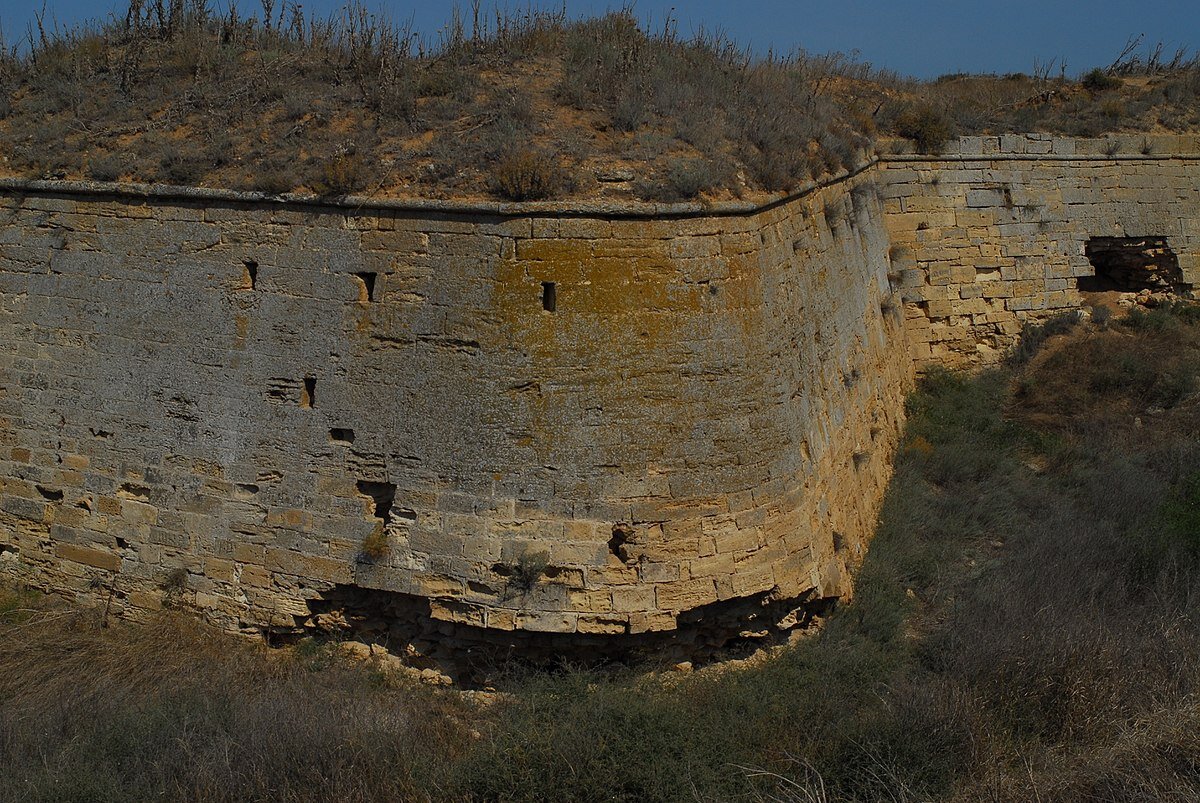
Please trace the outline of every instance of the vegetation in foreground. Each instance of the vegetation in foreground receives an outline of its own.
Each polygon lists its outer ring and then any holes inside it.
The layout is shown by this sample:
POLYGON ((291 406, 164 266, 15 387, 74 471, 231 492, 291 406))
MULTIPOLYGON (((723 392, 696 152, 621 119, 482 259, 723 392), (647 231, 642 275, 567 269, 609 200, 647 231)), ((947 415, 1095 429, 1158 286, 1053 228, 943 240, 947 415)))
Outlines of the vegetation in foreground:
POLYGON ((757 668, 692 674, 606 675, 576 671, 511 679, 504 693, 488 700, 404 684, 368 664, 347 664, 324 646, 272 652, 177 619, 102 628, 98 614, 62 609, 32 595, 5 594, 0 608, 0 800, 434 800, 1131 801, 1200 799, 1200 423, 1200 313, 1178 305, 1102 325, 1063 321, 1028 332, 1028 345, 1009 366, 975 377, 933 374, 910 399, 909 424, 876 538, 859 578, 855 600, 835 613, 820 633, 757 668))
POLYGON ((1048 63, 1029 75, 984 76, 952 75, 930 82, 913 81, 837 55, 755 55, 718 34, 681 35, 670 18, 651 29, 627 10, 574 22, 561 12, 488 12, 475 2, 469 15, 457 14, 433 42, 354 5, 332 19, 313 19, 289 0, 262 0, 254 12, 216 11, 211 0, 130 0, 126 13, 92 25, 61 30, 47 17, 0 57, 0 162, 10 174, 230 187, 282 193, 492 196, 520 200, 613 193, 658 200, 732 196, 786 190, 856 163, 877 135, 907 136, 920 150, 936 152, 954 134, 1038 131, 1090 136, 1106 132, 1183 131, 1200 129, 1200 61, 1131 47, 1110 66, 1071 80, 1048 63))

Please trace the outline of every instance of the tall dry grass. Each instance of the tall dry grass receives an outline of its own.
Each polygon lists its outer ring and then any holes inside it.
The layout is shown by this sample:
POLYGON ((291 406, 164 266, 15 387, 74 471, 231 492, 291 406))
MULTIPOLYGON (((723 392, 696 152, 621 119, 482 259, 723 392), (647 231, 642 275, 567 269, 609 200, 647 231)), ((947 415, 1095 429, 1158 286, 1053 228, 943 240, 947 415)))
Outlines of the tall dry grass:
MULTIPOLYGON (((866 140, 823 88, 831 78, 868 75, 870 69, 834 58, 755 56, 719 35, 683 36, 672 22, 650 31, 627 10, 574 22, 561 11, 488 12, 476 3, 468 17, 457 11, 436 38, 424 37, 354 3, 330 19, 306 16, 300 4, 267 0, 251 15, 232 4, 220 13, 208 0, 131 0, 124 15, 70 29, 36 25, 20 50, 6 52, 0 65, 0 144, 14 169, 30 175, 136 179, 186 184, 215 183, 274 191, 299 188, 331 194, 388 190, 505 194, 513 184, 503 178, 516 152, 558 153, 561 165, 545 159, 549 195, 593 188, 587 169, 592 159, 639 161, 645 181, 662 177, 656 198, 675 187, 671 173, 656 162, 670 157, 715 159, 743 166, 750 177, 735 185, 731 169, 716 191, 775 190, 849 163, 866 140), (361 165, 349 182, 329 173, 336 153, 358 154, 361 165)), ((522 182, 513 197, 527 197, 522 182)))
POLYGON ((282 656, 179 617, 167 616, 145 625, 103 624, 100 613, 41 604, 32 596, 6 593, 0 603, 0 801, 276 800, 281 801, 362 801, 416 799, 434 795, 445 765, 469 747, 471 707, 449 695, 398 684, 388 677, 338 659, 330 650, 282 656))

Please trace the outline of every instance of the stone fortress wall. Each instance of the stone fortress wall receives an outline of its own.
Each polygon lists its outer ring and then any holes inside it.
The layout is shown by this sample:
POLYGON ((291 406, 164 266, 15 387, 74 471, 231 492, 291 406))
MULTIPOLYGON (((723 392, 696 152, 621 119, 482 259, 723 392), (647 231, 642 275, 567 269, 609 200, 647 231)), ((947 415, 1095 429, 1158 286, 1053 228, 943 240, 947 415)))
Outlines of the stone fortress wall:
POLYGON ((1092 238, 1129 239, 1131 247, 1148 238, 1164 241, 1177 262, 1179 287, 1200 285, 1200 136, 1130 135, 1084 141, 1041 134, 964 138, 939 158, 894 155, 885 161, 880 181, 884 189, 890 253, 907 308, 906 328, 917 363, 959 367, 998 360, 1016 340, 1024 321, 1080 308, 1079 281, 1097 273, 1086 252, 1092 238))
POLYGON ((1200 270, 1200 151, 1196 139, 1152 138, 1131 147, 1028 136, 965 139, 941 158, 892 155, 768 205, 474 204, 257 199, 229 192, 18 182, 0 188, 0 449, 0 574, 135 615, 170 604, 196 609, 231 630, 302 626, 339 590, 378 590, 416 601, 430 619, 484 630, 609 635, 667 631, 736 603, 791 606, 847 594, 884 491, 915 366, 993 361, 1014 341, 1022 323, 1080 305, 1076 280, 1088 275, 1087 242, 1094 236, 1166 237, 1186 285, 1200 270))

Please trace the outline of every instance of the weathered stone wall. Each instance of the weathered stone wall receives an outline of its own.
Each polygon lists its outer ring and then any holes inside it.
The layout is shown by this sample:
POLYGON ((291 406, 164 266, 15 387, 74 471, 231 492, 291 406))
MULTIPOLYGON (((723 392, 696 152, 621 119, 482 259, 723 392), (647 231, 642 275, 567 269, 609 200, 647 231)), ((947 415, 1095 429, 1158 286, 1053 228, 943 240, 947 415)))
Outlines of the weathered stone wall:
POLYGON ((907 303, 907 328, 917 363, 956 367, 998 360, 1017 338, 1023 323, 1080 307, 1077 279, 1095 274, 1084 250, 1090 237, 1164 237, 1177 256, 1186 284, 1200 283, 1200 136, 1127 135, 1095 140, 1078 140, 1041 135, 963 138, 941 158, 890 156, 880 178, 885 196, 894 277, 907 303))
POLYGON ((1092 272, 1084 247, 1095 236, 1166 237, 1187 284, 1200 278, 1200 149, 1196 138, 1079 141, 1033 136, 964 139, 942 157, 894 156, 767 206, 628 207, 270 202, 223 193, 8 182, 0 223, 0 491, 0 572, 44 588, 96 599, 131 615, 171 603, 198 609, 227 627, 293 628, 336 595, 359 589, 387 591, 427 606, 426 619, 500 631, 617 635, 663 631, 720 614, 736 602, 790 604, 844 594, 871 531, 901 423, 902 399, 914 365, 966 365, 998 359, 1025 323, 1080 305, 1077 281, 1092 272))
POLYGON ((170 603, 197 608, 226 627, 289 627, 306 619, 312 602, 341 586, 382 589, 429 600, 431 617, 495 629, 614 634, 673 629, 679 613, 733 599, 803 599, 840 594, 870 532, 900 424, 902 394, 910 372, 899 315, 889 301, 887 242, 879 196, 869 172, 762 210, 654 215, 655 209, 569 215, 498 207, 473 211, 255 203, 160 193, 148 198, 53 185, 8 189, 0 222, 0 524, 0 572, 50 590, 98 599, 131 615, 170 603))

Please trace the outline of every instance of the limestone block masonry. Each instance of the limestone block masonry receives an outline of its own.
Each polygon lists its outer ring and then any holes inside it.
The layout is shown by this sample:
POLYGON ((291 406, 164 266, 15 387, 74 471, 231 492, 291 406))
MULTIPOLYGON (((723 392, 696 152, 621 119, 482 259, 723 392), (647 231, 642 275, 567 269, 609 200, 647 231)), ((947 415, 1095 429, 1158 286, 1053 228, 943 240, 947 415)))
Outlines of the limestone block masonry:
POLYGON ((169 604, 196 610, 230 630, 298 627, 339 589, 379 590, 420 601, 430 620, 496 631, 618 635, 666 631, 731 603, 802 602, 845 595, 869 539, 887 480, 914 368, 933 363, 964 365, 997 358, 1026 321, 1079 305, 1076 280, 1091 270, 1083 249, 1091 236, 1165 236, 1189 284, 1200 272, 1200 150, 1195 139, 1148 140, 1129 147, 1033 136, 965 139, 943 157, 889 156, 766 205, 452 204, 351 199, 335 202, 176 188, 7 181, 0 188, 0 575, 136 616, 169 604))
POLYGON ((939 364, 955 368, 998 359, 1016 340, 1023 323, 1079 308, 1078 279, 1096 274, 1086 254, 1088 240, 1099 237, 1163 238, 1176 255, 1184 286, 1200 284, 1200 137, 1124 135, 1097 140, 1077 140, 1041 135, 965 138, 942 157, 890 156, 884 163, 880 181, 885 198, 893 271, 906 303, 906 329, 919 365, 939 364))

